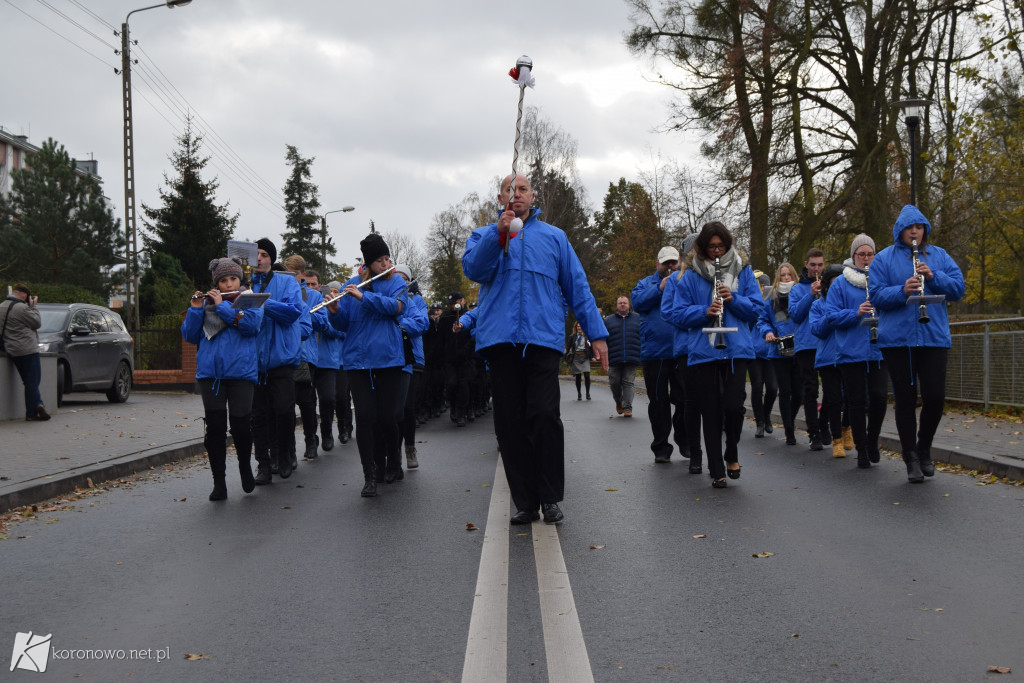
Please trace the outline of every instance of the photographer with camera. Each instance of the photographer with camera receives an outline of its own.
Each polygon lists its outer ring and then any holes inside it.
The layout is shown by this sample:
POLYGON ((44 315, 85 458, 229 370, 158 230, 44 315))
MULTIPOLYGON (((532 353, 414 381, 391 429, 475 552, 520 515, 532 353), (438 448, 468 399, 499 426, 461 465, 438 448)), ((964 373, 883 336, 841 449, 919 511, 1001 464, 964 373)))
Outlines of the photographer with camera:
POLYGON ((43 421, 51 419, 42 401, 39 389, 41 371, 37 332, 42 322, 36 306, 39 297, 32 296, 26 285, 20 283, 13 286, 11 293, 0 305, 0 350, 5 352, 17 369, 24 385, 24 394, 26 409, 26 421, 43 421))
POLYGON ((442 341, 445 385, 447 398, 450 408, 451 421, 460 427, 464 427, 471 418, 469 410, 470 402, 470 387, 473 373, 474 351, 474 342, 469 330, 462 327, 454 328, 460 317, 467 311, 466 301, 462 293, 456 291, 449 295, 449 309, 439 318, 438 325, 442 341))

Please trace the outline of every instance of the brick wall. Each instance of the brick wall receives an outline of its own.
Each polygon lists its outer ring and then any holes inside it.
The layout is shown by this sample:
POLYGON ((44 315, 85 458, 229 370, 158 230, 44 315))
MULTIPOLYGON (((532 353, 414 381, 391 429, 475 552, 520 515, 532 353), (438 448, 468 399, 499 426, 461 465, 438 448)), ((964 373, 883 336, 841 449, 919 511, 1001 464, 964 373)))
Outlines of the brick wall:
POLYGON ((195 383, 196 365, 196 346, 182 340, 181 345, 182 353, 180 369, 170 370, 136 370, 133 379, 133 386, 160 385, 176 385, 191 386, 195 383))

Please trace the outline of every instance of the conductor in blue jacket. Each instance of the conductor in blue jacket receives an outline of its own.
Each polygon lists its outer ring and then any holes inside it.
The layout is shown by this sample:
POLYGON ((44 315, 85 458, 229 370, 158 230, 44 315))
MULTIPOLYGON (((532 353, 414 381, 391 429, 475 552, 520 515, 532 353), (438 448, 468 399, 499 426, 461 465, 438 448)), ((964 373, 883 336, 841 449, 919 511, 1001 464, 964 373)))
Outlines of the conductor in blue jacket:
POLYGON ((516 513, 510 519, 511 524, 527 524, 539 518, 538 505, 543 509, 545 523, 556 524, 564 518, 558 504, 564 495, 564 435, 560 412, 558 369, 564 343, 566 310, 563 301, 573 309, 604 368, 608 369, 606 330, 580 262, 563 230, 540 221, 540 209, 531 207, 535 196, 525 175, 504 177, 498 194, 499 205, 505 207, 496 222, 472 231, 461 261, 465 275, 480 284, 476 341, 478 351, 488 361, 492 375, 495 430, 516 513))
POLYGON ((255 483, 259 485, 271 484, 273 461, 276 457, 277 471, 282 480, 292 474, 291 452, 295 442, 295 369, 299 364, 301 337, 299 320, 304 312, 299 285, 294 277, 275 273, 271 268, 277 257, 277 248, 268 238, 258 239, 258 260, 252 280, 252 291, 271 294, 264 307, 264 314, 257 340, 259 374, 253 397, 252 421, 256 460, 258 465, 255 483))
POLYGON ((944 295, 946 303, 959 300, 965 292, 965 282, 960 268, 944 249, 931 244, 932 225, 916 207, 909 205, 903 208, 892 229, 894 243, 877 254, 870 267, 869 296, 878 312, 877 337, 893 385, 894 414, 909 481, 916 484, 935 474, 930 449, 944 409, 945 385, 948 351, 951 345, 948 315, 944 302, 925 304, 926 317, 920 315, 919 305, 909 305, 908 298, 914 295, 944 295), (922 405, 919 428, 917 424, 916 401, 919 388, 922 405), (916 240, 920 252, 916 269, 913 262, 912 244, 916 240))

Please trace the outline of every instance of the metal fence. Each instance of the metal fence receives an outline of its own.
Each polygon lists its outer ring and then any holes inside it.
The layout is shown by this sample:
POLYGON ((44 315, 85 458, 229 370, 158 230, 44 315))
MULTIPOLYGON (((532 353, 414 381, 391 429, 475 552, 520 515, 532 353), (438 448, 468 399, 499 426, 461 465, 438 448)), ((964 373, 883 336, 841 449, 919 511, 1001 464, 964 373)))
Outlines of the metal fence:
POLYGON ((1024 407, 1024 317, 1016 317, 951 323, 952 343, 948 360, 946 390, 947 400, 981 403, 987 408, 992 404, 1020 407, 1024 407))
POLYGON ((176 315, 162 315, 149 318, 141 330, 132 330, 131 334, 135 340, 137 357, 136 370, 173 370, 181 368, 181 346, 182 340, 180 328, 181 317, 176 315))

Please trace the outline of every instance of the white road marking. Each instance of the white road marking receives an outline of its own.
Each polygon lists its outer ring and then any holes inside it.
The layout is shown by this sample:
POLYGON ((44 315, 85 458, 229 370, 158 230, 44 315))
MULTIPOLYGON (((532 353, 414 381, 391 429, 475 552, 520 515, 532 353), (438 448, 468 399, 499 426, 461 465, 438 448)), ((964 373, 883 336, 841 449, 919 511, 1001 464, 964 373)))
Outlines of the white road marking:
POLYGON ((561 682, 582 682, 593 683, 594 679, 574 600, 555 525, 546 525, 542 521, 533 523, 534 545, 538 579, 538 586, 549 680, 561 682))
POLYGON ((510 492, 504 472, 502 460, 499 456, 493 484, 475 592, 462 678, 463 683, 475 683, 483 681, 507 681, 507 641, 510 492))

